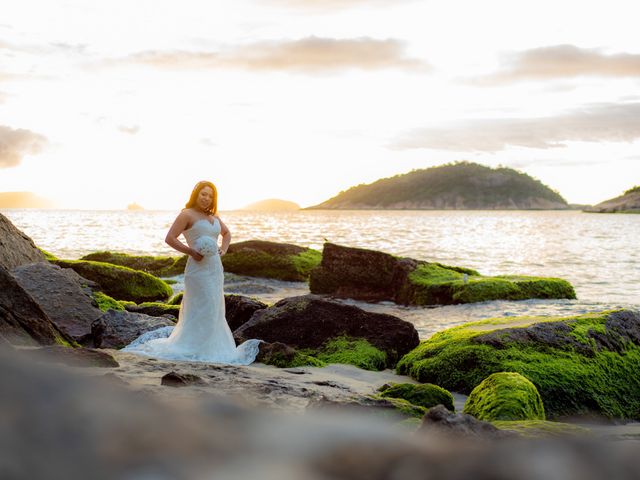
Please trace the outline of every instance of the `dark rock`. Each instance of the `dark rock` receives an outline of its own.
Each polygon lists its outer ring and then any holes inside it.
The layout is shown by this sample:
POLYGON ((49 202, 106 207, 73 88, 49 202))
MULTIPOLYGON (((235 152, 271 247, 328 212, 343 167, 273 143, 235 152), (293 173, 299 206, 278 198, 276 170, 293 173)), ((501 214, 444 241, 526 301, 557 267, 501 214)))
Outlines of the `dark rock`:
POLYGON ((13 276, 4 268, 0 266, 0 334, 11 343, 19 345, 49 345, 57 343, 73 343, 72 339, 58 328, 30 295, 21 287, 13 276))
POLYGON ((136 304, 125 304, 125 310, 134 313, 139 313, 150 316, 170 318, 175 322, 179 315, 180 306, 159 303, 149 302, 138 305, 136 304))
POLYGON ((103 351, 89 348, 74 348, 57 345, 53 345, 27 351, 28 355, 32 355, 36 358, 62 363, 69 366, 86 367, 103 367, 110 368, 119 367, 119 363, 109 354, 103 351))
POLYGON ((306 295, 283 299, 271 307, 256 311, 250 320, 234 332, 239 344, 251 338, 257 338, 270 342, 282 342, 292 347, 318 349, 328 340, 345 335, 350 337, 366 339, 370 343, 387 354, 388 366, 394 365, 400 357, 407 353, 419 344, 418 333, 412 324, 391 315, 367 312, 359 308, 324 299, 316 295, 306 295))
POLYGON ((109 310, 102 316, 92 323, 91 332, 95 348, 121 348, 127 345, 144 333, 165 326, 173 326, 174 322, 168 319, 161 317, 153 317, 142 314, 124 311, 109 310))
POLYGON ((225 295, 225 299, 226 319, 232 331, 234 331, 248 321, 255 312, 261 309, 267 308, 267 304, 255 299, 239 295, 225 295))
POLYGON ((179 373, 172 371, 162 377, 161 381, 161 385, 169 386, 174 387, 181 387, 195 385, 206 385, 207 382, 202 378, 198 376, 193 374, 183 373, 179 373))
POLYGON ((401 272, 396 272, 397 258, 389 254, 372 250, 339 246, 331 243, 324 243, 321 265, 312 271, 310 277, 310 289, 312 293, 325 293, 344 298, 354 298, 367 301, 394 300, 398 281, 401 272))
POLYGON ((31 238, 18 229, 13 224, 7 217, 0 213, 0 266, 10 271, 15 267, 26 264, 45 261, 45 256, 37 247, 31 238))
POLYGON ((80 343, 85 343, 91 332, 91 323, 104 314, 96 305, 95 301, 91 296, 91 287, 95 286, 95 283, 80 276, 71 269, 65 269, 47 262, 41 262, 17 267, 11 272, 18 282, 34 299, 57 326, 80 343))
POLYGON ((429 433, 435 432, 458 437, 471 437, 479 439, 493 440, 517 436, 510 432, 501 431, 490 423, 478 420, 467 414, 458 414, 448 411, 443 405, 439 405, 430 409, 424 417, 419 431, 429 433))

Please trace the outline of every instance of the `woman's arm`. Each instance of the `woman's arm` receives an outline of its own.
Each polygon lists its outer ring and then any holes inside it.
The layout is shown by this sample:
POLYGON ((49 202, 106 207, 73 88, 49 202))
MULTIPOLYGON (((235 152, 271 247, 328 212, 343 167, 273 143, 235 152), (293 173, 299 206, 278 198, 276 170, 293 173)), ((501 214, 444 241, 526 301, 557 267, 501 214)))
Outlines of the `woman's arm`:
POLYGON ((196 251, 181 242, 177 237, 187 228, 190 219, 188 213, 183 211, 179 214, 170 228, 165 238, 165 242, 177 251, 189 255, 199 262, 204 257, 196 251))
POLYGON ((222 244, 219 249, 220 255, 225 255, 229 247, 231 240, 231 233, 227 226, 223 223, 219 216, 218 218, 219 222, 221 226, 222 244))

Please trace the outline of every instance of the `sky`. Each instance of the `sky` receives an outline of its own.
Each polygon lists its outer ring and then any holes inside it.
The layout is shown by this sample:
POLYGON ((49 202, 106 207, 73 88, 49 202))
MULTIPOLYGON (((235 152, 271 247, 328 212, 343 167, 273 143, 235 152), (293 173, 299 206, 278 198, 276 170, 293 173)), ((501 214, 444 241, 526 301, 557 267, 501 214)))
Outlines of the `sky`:
POLYGON ((119 209, 134 201, 149 209, 180 209, 197 181, 207 179, 218 185, 220 210, 237 208, 265 198, 282 198, 306 206, 317 204, 350 187, 418 169, 464 160, 491 166, 508 166, 527 173, 559 192, 569 203, 596 204, 640 183, 640 42, 635 1, 422 0, 133 0, 0 0, 0 192, 28 191, 50 198, 63 208, 119 209))

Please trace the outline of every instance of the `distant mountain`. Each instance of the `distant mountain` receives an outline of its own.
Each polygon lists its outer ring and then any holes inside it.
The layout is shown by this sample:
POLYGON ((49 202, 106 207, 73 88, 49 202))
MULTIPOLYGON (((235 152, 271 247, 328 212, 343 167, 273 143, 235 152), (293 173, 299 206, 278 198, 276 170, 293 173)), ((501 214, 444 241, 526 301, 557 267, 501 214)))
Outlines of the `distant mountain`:
POLYGON ((569 207, 565 199, 558 193, 528 175, 509 168, 493 168, 470 162, 459 162, 426 169, 415 170, 408 173, 382 179, 370 184, 355 186, 320 204, 309 208, 314 209, 558 209, 565 209, 569 207))
POLYGON ((268 199, 253 203, 241 209, 243 210, 262 211, 295 211, 300 209, 300 206, 294 202, 278 199, 268 199))
POLYGON ((30 192, 0 192, 0 208, 53 208, 54 206, 53 202, 43 197, 38 196, 30 192))
POLYGON ((615 198, 607 200, 596 205, 585 209, 586 212, 599 213, 640 213, 640 186, 636 186, 624 192, 624 194, 615 198))

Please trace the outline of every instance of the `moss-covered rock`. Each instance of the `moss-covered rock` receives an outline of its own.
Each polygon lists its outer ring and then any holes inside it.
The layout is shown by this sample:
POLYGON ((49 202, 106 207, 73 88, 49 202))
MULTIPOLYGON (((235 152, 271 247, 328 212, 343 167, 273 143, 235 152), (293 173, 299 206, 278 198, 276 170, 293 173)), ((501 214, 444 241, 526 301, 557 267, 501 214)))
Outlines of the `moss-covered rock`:
POLYGON ((140 304, 129 304, 125 306, 125 309, 130 312, 139 313, 155 317, 165 316, 169 315, 175 319, 177 319, 179 314, 180 309, 180 305, 170 305, 166 303, 158 302, 144 302, 140 304))
POLYGON ((534 384, 518 373, 512 372, 499 372, 489 376, 473 389, 464 406, 464 412, 482 420, 488 421, 503 420, 507 421, 526 420, 546 420, 542 400, 534 384))
POLYGON ((255 361, 281 368, 289 368, 307 366, 324 367, 326 364, 317 359, 280 342, 276 342, 272 343, 262 342, 259 347, 259 353, 255 361))
POLYGON ((317 349, 306 348, 296 349, 280 342, 266 343, 260 343, 260 351, 257 360, 263 363, 283 368, 288 368, 302 366, 310 366, 323 367, 331 363, 350 364, 366 370, 379 371, 385 368, 387 360, 386 353, 378 349, 365 340, 341 336, 327 341, 324 345, 317 349))
POLYGON ((367 301, 390 300, 400 304, 423 305, 442 305, 468 303, 502 299, 507 300, 519 300, 533 298, 576 298, 575 291, 567 281, 555 278, 516 276, 482 276, 475 270, 406 258, 396 257, 386 253, 325 243, 321 265, 312 271, 310 277, 310 289, 312 293, 330 294, 338 297, 359 299, 367 301))
POLYGON ((368 348, 364 348, 364 343, 355 341, 356 338, 364 340, 385 354, 387 368, 393 368, 401 357, 419 345, 419 337, 414 325, 392 315, 369 312, 356 307, 325 299, 316 295, 305 295, 294 297, 288 297, 267 308, 256 310, 248 321, 234 331, 237 344, 256 337, 268 342, 281 342, 301 350, 323 351, 325 356, 333 361, 339 361, 340 356, 352 355, 351 360, 374 366, 381 361, 382 355, 368 348), (332 342, 338 337, 348 337, 353 340, 335 349, 331 348, 332 342), (364 351, 371 352, 364 355, 364 351))
POLYGON ((360 338, 351 338, 346 336, 342 336, 327 341, 319 350, 310 354, 324 363, 335 363, 350 364, 366 370, 379 371, 386 369, 387 357, 386 353, 370 344, 367 340, 360 338))
POLYGON ((448 391, 436 385, 430 384, 415 384, 404 383, 400 384, 387 384, 379 389, 381 397, 398 398, 406 400, 413 404, 428 408, 441 404, 451 411, 455 411, 453 395, 448 391))
POLYGON ((185 292, 180 292, 172 296, 168 301, 167 299, 167 304, 172 305, 180 305, 182 301, 184 293, 185 292))
MULTIPOLYGON (((125 310, 125 305, 120 301, 116 300, 100 291, 96 291, 92 293, 92 297, 96 302, 97 305, 100 310, 105 312, 111 309, 121 311, 125 310)), ((136 303, 130 302, 134 304, 136 303)))
POLYGON ((130 268, 135 270, 139 270, 160 277, 166 277, 183 274, 188 256, 184 255, 180 257, 168 256, 142 256, 106 251, 90 253, 79 260, 102 262, 130 268))
POLYGON ((230 246, 227 252, 222 258, 223 268, 228 272, 245 275, 291 281, 306 281, 311 270, 320 264, 322 255, 319 251, 295 245, 253 240, 244 242, 235 243, 230 246))
POLYGON ((417 305, 473 303, 494 300, 521 300, 534 298, 545 299, 559 298, 576 299, 575 291, 570 283, 563 279, 523 276, 501 276, 489 277, 476 274, 466 274, 438 264, 429 263, 419 265, 408 277, 409 284, 406 288, 406 303, 417 305))
POLYGON ((97 283, 102 292, 118 300, 128 300, 138 303, 168 299, 172 293, 171 287, 158 278, 144 272, 129 268, 101 262, 78 260, 57 260, 52 262, 64 268, 71 268, 82 276, 97 283))
POLYGON ((613 418, 640 418, 640 341, 640 313, 622 310, 588 314, 571 317, 514 317, 473 322, 438 333, 403 357, 397 365, 397 373, 411 376, 421 382, 435 383, 449 390, 468 394, 489 375, 499 372, 517 372, 529 379, 539 391, 548 418, 595 414, 613 418))

